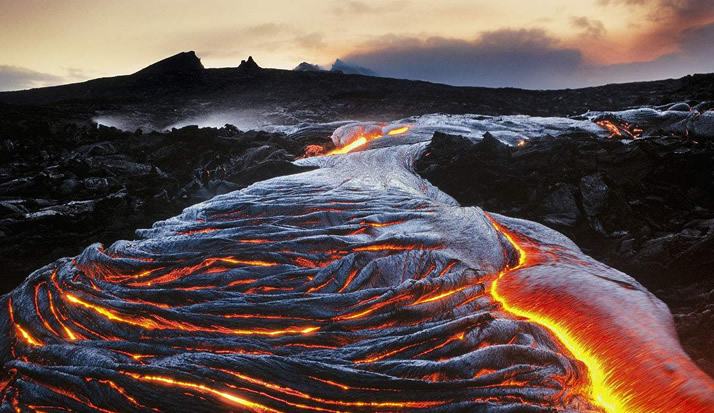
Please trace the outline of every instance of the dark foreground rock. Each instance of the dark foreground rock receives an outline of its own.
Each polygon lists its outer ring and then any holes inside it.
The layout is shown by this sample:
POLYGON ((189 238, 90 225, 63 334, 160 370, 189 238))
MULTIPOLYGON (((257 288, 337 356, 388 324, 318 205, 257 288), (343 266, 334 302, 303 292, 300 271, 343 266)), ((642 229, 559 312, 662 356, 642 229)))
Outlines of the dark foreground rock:
POLYGON ((710 375, 714 374, 714 359, 711 352, 714 336, 710 327, 714 321, 714 212, 714 142, 673 136, 629 141, 605 140, 584 134, 534 139, 519 147, 508 147, 487 134, 481 142, 473 143, 465 138, 437 133, 416 166, 421 175, 465 205, 478 205, 486 210, 540 222, 569 236, 589 255, 633 276, 667 303, 673 311, 684 347, 710 375))
POLYGON ((134 231, 179 212, 186 207, 220 194, 239 189, 261 180, 307 170, 290 162, 304 152, 306 138, 294 139, 281 134, 258 132, 243 132, 228 126, 220 129, 188 127, 165 133, 130 133, 90 124, 81 126, 66 122, 18 121, 7 119, 0 123, 0 257, 3 273, 0 289, 3 293, 15 287, 32 271, 60 257, 76 255, 89 244, 95 242, 111 243, 116 240, 133 238, 134 231))

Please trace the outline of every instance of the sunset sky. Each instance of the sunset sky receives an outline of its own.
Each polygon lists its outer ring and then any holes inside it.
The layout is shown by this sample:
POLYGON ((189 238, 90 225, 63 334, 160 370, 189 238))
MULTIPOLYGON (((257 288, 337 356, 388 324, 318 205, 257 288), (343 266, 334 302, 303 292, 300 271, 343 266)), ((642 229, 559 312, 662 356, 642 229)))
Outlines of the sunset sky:
POLYGON ((714 72, 714 0, 547 0, 531 1, 425 0, 337 1, 317 0, 207 1, 185 0, 1 0, 0 5, 0 91, 72 82, 135 72, 153 62, 182 51, 195 50, 206 67, 231 67, 251 54, 262 67, 290 69, 303 61, 329 66, 336 58, 368 67, 383 76, 426 80, 457 85, 559 88, 683 76, 691 73, 714 72))

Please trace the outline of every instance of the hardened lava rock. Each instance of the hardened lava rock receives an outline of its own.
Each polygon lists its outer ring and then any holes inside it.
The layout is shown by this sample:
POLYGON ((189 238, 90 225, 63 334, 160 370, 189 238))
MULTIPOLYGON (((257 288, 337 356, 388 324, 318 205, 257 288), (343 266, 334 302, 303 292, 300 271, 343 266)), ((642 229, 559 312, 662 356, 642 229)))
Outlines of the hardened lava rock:
POLYGON ((22 285, 1 300, 0 348, 3 370, 1 411, 175 412, 256 411, 448 411, 503 412, 608 411, 612 392, 641 407, 643 386, 655 391, 644 397, 674 412, 661 398, 686 403, 694 412, 711 401, 711 383, 697 371, 678 346, 666 307, 629 277, 584 256, 566 237, 537 224, 485 213, 477 208, 464 208, 413 173, 411 163, 423 144, 380 149, 342 156, 312 158, 301 161, 321 169, 262 182, 186 209, 181 215, 138 232, 138 240, 117 242, 107 249, 96 243, 74 258, 60 260, 33 273, 22 285), (622 381, 617 372, 643 374, 622 381))

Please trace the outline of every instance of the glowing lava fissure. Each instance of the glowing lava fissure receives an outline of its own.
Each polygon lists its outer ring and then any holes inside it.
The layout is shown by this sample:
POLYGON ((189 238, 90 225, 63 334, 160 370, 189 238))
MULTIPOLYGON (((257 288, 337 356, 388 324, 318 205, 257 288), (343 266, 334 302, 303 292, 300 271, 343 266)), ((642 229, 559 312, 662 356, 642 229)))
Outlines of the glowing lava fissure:
MULTIPOLYGON (((327 153, 327 155, 346 154, 364 146, 369 142, 387 136, 395 136, 404 134, 409 131, 410 126, 391 126, 384 124, 376 125, 347 125, 336 130, 332 137, 333 143, 339 147, 327 153)), ((310 153, 320 153, 313 148, 310 153)), ((306 151, 305 156, 310 156, 306 151)))
POLYGON ((609 133, 608 139, 616 138, 621 139, 636 139, 641 137, 644 130, 638 126, 625 121, 612 118, 605 118, 603 119, 595 120, 595 123, 606 129, 609 133))
MULTIPOLYGON (((613 318, 600 318, 601 309, 616 307, 582 291, 616 273, 584 257, 577 248, 539 226, 524 228, 495 214, 493 222, 479 209, 463 207, 411 171, 410 163, 423 147, 403 145, 352 153, 346 156, 309 158, 301 161, 321 168, 262 182, 188 208, 180 215, 140 231, 136 241, 119 241, 106 249, 95 243, 74 259, 63 259, 38 270, 3 300, 0 345, 3 366, 0 411, 179 412, 189 407, 196 412, 243 410, 270 411, 509 411, 513 412, 602 411, 602 404, 590 390, 591 363, 566 343, 569 336, 608 364, 611 355, 578 334, 583 328, 571 328, 564 305, 554 306, 547 288, 532 292, 546 280, 553 290, 573 294, 592 317, 582 318, 639 369, 648 362, 631 349, 642 346, 677 364, 673 370, 694 376, 664 319, 640 314, 621 328, 623 312, 614 310, 613 318), (656 347, 631 331, 650 324, 662 331, 645 331, 662 346, 656 347), (518 253, 518 264, 497 276, 515 254, 504 254, 504 237, 518 253), (572 275, 586 277, 573 281, 580 294, 556 283, 572 275), (625 337, 621 341, 599 328, 606 324, 625 337), (537 313, 529 305, 540 305, 548 314, 537 313), (553 327, 541 321, 552 312, 553 327), (569 327, 563 338, 551 331, 569 327), (539 278, 545 268, 556 276, 539 278), (542 235, 553 243, 531 241, 542 235), (539 296, 549 297, 549 303, 539 303, 539 296)), ((655 301, 637 298, 641 291, 615 286, 618 304, 658 313, 655 301)), ((694 403, 679 386, 672 391, 660 385, 669 399, 694 403)), ((656 383, 662 366, 658 360, 647 372, 656 383)), ((637 387, 627 394, 637 403, 647 391, 637 387)))
MULTIPOLYGON (((698 412, 702 413, 714 411, 714 385, 709 378, 696 368, 681 350, 668 355, 662 364, 652 363, 650 351, 661 352, 660 348, 649 340, 645 340, 634 356, 624 354, 619 344, 629 344, 620 337, 608 337, 606 329, 598 328, 597 313, 586 313, 584 318, 581 309, 570 308, 566 295, 535 289, 531 292, 540 293, 540 298, 535 298, 533 294, 524 294, 518 287, 498 288, 517 272, 536 266, 548 266, 554 258, 561 261, 562 257, 547 251, 549 246, 541 245, 520 233, 505 228, 489 215, 486 215, 496 231, 502 234, 518 255, 518 264, 512 267, 507 266, 490 285, 490 293, 506 312, 533 322, 548 329, 574 358, 585 364, 589 379, 584 390, 593 403, 608 412, 646 413, 657 412, 698 412), (675 365, 677 370, 670 371, 675 365)), ((590 264, 577 259, 570 264, 577 266, 586 266, 590 264)))

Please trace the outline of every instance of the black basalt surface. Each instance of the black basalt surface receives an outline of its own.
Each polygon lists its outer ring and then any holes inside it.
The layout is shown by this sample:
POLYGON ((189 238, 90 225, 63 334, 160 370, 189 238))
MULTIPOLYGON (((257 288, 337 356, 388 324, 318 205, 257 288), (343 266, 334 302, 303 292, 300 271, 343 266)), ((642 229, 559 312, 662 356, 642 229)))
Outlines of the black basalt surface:
POLYGON ((55 259, 78 254, 89 244, 96 242, 111 243, 119 239, 133 238, 135 229, 149 226, 156 221, 177 214, 184 208, 217 195, 245 187, 255 182, 277 176, 308 170, 290 162, 304 152, 305 145, 314 142, 308 138, 291 138, 283 134, 260 132, 243 132, 229 126, 221 129, 188 127, 163 133, 131 133, 92 124, 76 124, 41 115, 20 120, 9 116, 0 120, 0 260, 3 269, 0 291, 7 292, 19 284, 29 273, 55 259))

